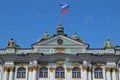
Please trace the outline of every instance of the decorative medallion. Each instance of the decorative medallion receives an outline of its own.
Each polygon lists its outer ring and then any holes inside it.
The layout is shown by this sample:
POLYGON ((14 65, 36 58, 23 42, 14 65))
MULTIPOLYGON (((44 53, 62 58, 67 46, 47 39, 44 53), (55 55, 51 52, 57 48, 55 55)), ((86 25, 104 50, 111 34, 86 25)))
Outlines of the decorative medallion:
POLYGON ((64 62, 62 61, 57 61, 56 65, 61 66, 65 65, 64 64, 64 62))
POLYGON ((61 45, 63 44, 63 40, 62 39, 58 39, 57 42, 60 46, 61 45))
POLYGON ((43 67, 49 66, 48 65, 48 63, 44 62, 43 61, 40 65, 43 67))
POLYGON ((55 49, 59 52, 65 51, 64 50, 64 48, 60 47, 56 48, 55 49))
POLYGON ((73 65, 75 67, 79 67, 80 65, 80 63, 78 62, 74 62, 73 65))
POLYGON ((103 66, 103 64, 101 63, 96 63, 96 66, 99 67, 103 66))
POLYGON ((22 66, 21 67, 25 66, 25 63, 19 63, 18 66, 22 66))

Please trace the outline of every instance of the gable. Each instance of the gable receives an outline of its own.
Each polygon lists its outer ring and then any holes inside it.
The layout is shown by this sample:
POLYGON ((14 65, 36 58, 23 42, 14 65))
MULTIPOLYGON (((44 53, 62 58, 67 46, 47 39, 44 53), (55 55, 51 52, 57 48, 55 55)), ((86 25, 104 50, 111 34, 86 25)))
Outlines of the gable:
POLYGON ((62 47, 60 46, 65 47, 72 47, 73 46, 78 47, 76 46, 81 47, 86 47, 87 49, 88 45, 87 43, 86 45, 86 43, 74 40, 73 39, 66 36, 60 35, 58 36, 56 36, 47 40, 40 42, 36 42, 38 43, 33 44, 33 47, 37 46, 38 47, 42 47, 42 46, 46 47, 44 46, 49 47, 47 46, 52 47, 54 46, 55 47, 62 47))
MULTIPOLYGON (((42 45, 51 46, 60 46, 59 42, 57 41, 60 40, 60 38, 58 39, 56 39, 52 41, 48 42, 42 45)), ((69 41, 65 39, 61 39, 62 41, 64 42, 60 45, 62 46, 73 46, 78 45, 76 44, 71 41, 69 41)))

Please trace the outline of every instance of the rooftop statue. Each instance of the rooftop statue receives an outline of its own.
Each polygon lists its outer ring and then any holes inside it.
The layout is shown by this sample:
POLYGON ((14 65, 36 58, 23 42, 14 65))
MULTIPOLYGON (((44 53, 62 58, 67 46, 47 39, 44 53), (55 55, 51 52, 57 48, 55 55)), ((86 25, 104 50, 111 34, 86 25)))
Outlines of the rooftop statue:
POLYGON ((104 48, 113 48, 113 42, 109 41, 111 40, 109 38, 104 44, 104 48))
POLYGON ((72 37, 74 40, 78 40, 82 41, 82 39, 78 36, 76 32, 75 32, 72 37))
POLYGON ((51 37, 49 35, 48 32, 45 32, 43 36, 43 39, 47 39, 51 37))
POLYGON ((12 37, 7 43, 7 47, 12 47, 16 48, 19 47, 16 43, 16 42, 12 37))

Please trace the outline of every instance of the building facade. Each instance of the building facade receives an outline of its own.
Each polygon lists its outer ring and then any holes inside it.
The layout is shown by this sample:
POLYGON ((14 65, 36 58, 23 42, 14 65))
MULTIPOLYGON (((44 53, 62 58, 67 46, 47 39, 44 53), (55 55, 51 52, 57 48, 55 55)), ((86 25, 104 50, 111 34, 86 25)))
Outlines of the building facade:
POLYGON ((17 44, 14 39, 10 39, 7 44, 7 47, 3 49, 0 49, 0 80, 120 80, 120 46, 116 46, 115 48, 109 38, 104 44, 104 48, 89 48, 89 45, 82 40, 76 33, 71 37, 64 33, 64 27, 60 24, 57 29, 56 34, 52 35, 54 36, 49 36, 49 34, 45 33, 39 40, 34 43, 33 43, 31 48, 20 48, 17 44))

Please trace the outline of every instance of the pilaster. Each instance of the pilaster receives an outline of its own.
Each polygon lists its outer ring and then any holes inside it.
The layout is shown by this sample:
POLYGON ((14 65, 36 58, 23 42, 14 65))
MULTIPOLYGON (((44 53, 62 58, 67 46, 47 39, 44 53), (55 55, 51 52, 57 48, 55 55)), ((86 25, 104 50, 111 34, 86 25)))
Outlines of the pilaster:
POLYGON ((112 80, 116 80, 116 69, 117 71, 116 67, 113 67, 111 68, 112 72, 112 80))
POLYGON ((83 74, 84 76, 83 75, 83 80, 87 80, 87 72, 88 66, 82 66, 83 70, 83 74))
POLYGON ((32 75, 33 80, 37 80, 37 68, 39 67, 36 66, 31 67, 33 68, 33 73, 32 71, 33 75, 32 73, 33 77, 32 75))
POLYGON ((9 80, 13 80, 13 77, 14 67, 9 67, 10 72, 9 73, 9 80))
POLYGON ((111 67, 106 67, 106 76, 107 80, 111 80, 111 77, 110 73, 111 71, 111 67))
POLYGON ((28 69, 28 80, 32 80, 32 73, 33 69, 34 68, 30 67, 28 69))
POLYGON ((8 76, 8 67, 5 66, 4 69, 3 80, 7 80, 8 76))
POLYGON ((67 67, 66 70, 66 74, 67 72, 66 76, 66 80, 71 80, 72 76, 71 78, 71 68, 67 67))
POLYGON ((92 67, 88 67, 87 71, 88 69, 88 80, 92 80, 91 79, 92 74, 91 76, 92 73, 92 67))
POLYGON ((50 78, 48 79, 53 80, 54 80, 55 76, 54 77, 55 68, 54 67, 50 67, 49 69, 50 73, 50 78))

